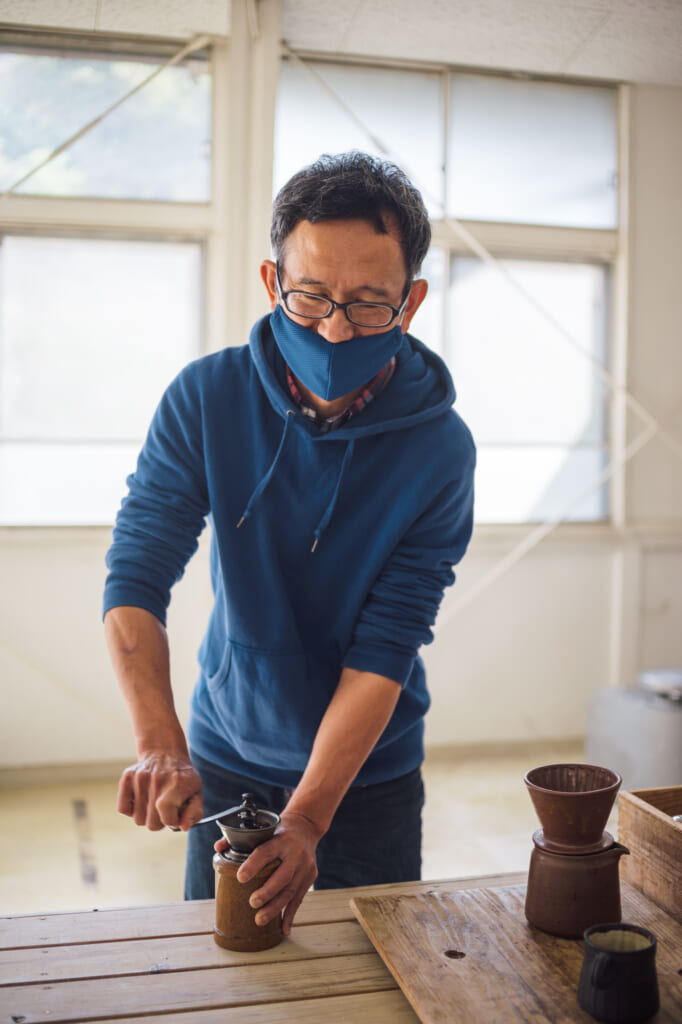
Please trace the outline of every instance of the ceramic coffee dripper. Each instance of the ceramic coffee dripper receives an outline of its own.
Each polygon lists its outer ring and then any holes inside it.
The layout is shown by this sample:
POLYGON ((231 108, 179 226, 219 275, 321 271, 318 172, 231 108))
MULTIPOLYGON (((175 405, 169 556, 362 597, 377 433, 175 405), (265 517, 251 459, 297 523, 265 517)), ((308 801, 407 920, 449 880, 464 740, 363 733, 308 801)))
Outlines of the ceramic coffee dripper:
POLYGON ((552 852, 585 854, 605 849, 613 843, 613 838, 604 830, 622 780, 618 773, 607 768, 584 764, 553 764, 532 769, 526 773, 524 780, 542 827, 541 835, 537 835, 537 845, 552 852))
POLYGON ((228 849, 214 855, 213 864, 216 875, 216 921, 214 929, 214 941, 223 948, 240 951, 255 951, 269 949, 283 940, 281 913, 264 926, 257 925, 255 921, 256 911, 250 906, 249 899, 253 892, 260 888, 281 863, 279 859, 272 860, 247 883, 240 883, 236 877, 240 866, 254 849, 271 838, 281 818, 275 812, 257 808, 253 794, 242 794, 242 804, 229 810, 217 823, 228 844, 228 849))
POLYGON ((525 913, 529 922, 544 931, 566 938, 580 938, 587 927, 603 921, 620 921, 621 908, 618 866, 620 857, 630 852, 604 829, 622 779, 617 773, 599 766, 575 764, 557 764, 540 767, 527 772, 524 780, 543 828, 534 832, 526 896, 525 913))

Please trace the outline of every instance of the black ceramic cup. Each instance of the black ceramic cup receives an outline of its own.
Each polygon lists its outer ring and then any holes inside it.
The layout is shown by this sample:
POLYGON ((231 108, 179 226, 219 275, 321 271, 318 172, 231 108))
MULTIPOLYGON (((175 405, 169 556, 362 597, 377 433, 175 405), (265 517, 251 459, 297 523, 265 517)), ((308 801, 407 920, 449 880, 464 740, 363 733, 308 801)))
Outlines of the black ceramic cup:
POLYGON ((659 1008, 659 994, 655 962, 656 938, 648 929, 625 923, 596 924, 584 932, 584 956, 578 990, 578 1000, 580 1007, 598 1020, 612 1024, 640 1024, 654 1015, 659 1008))

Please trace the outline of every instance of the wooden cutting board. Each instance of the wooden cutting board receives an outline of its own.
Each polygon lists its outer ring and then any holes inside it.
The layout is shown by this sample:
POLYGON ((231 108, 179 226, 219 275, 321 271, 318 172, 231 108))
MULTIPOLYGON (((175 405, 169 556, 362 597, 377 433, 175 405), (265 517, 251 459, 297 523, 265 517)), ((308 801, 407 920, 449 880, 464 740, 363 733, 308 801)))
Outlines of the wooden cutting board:
MULTIPOLYGON (((577 1004, 577 990, 583 955, 583 941, 552 937, 530 926, 524 915, 525 884, 501 888, 429 893, 411 896, 394 895, 355 897, 350 901, 354 913, 423 1024, 509 1024, 513 1022, 568 1024, 593 1021, 577 1004)), ((661 1005, 655 1024, 680 1024, 682 1015, 682 926, 633 886, 622 885, 623 920, 647 926, 658 938, 657 963, 661 1005)))

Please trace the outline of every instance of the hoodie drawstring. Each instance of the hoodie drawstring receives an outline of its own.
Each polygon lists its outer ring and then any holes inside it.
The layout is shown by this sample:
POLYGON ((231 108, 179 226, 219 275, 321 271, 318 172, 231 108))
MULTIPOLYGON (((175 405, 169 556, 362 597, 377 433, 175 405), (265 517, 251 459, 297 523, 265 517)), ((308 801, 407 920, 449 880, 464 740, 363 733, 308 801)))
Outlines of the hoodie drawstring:
POLYGON ((327 508, 314 532, 314 542, 310 552, 314 554, 321 536, 331 520, 340 489, 345 470, 352 457, 354 446, 354 440, 350 440, 346 449, 332 497, 327 508))
MULTIPOLYGON (((294 414, 294 410, 287 410, 283 432, 276 454, 268 470, 256 487, 248 502, 236 527, 240 528, 250 515, 254 506, 267 487, 273 475, 279 461, 294 414)), ((314 542, 310 552, 315 552, 322 534, 329 524, 332 517, 345 471, 352 457, 354 448, 354 440, 350 440, 347 445, 331 499, 323 515, 314 532, 314 542)))
POLYGON ((281 455, 288 432, 290 423, 293 422, 294 410, 287 410, 283 432, 278 448, 272 463, 268 470, 255 489, 249 500, 240 520, 237 524, 237 528, 241 527, 250 514, 254 505, 266 489, 273 475, 281 455))

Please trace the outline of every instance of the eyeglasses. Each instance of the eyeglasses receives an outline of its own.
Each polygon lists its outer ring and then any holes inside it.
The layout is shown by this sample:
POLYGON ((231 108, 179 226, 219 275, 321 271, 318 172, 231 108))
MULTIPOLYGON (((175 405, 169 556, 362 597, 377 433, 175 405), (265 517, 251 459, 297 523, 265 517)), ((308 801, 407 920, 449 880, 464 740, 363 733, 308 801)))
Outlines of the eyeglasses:
POLYGON ((340 303, 323 296, 298 290, 283 291, 281 284, 279 264, 276 264, 276 278, 278 294, 288 311, 296 316, 314 320, 328 318, 337 308, 342 309, 347 319, 355 325, 378 328, 387 326, 405 311, 409 295, 409 282, 407 288, 407 292, 401 306, 397 308, 389 304, 358 301, 340 303))

